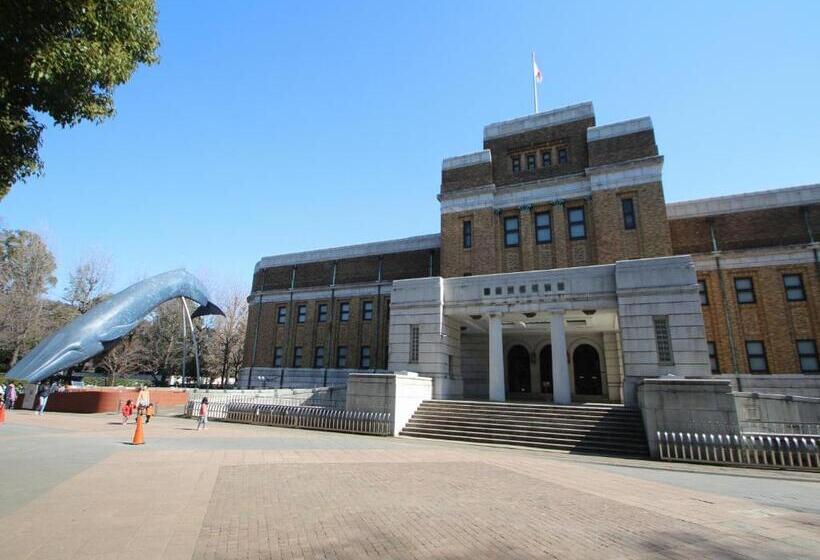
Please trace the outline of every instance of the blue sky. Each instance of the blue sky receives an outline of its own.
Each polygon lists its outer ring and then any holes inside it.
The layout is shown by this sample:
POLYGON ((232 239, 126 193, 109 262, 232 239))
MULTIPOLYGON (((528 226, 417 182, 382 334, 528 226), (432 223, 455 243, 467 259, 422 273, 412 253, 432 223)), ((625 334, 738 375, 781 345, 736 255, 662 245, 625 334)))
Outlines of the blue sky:
POLYGON ((44 235, 58 260, 59 294, 70 270, 90 252, 110 255, 117 289, 145 276, 183 266, 219 286, 249 287, 254 262, 266 255, 437 232, 441 158, 480 150, 483 125, 531 113, 530 51, 534 49, 544 77, 540 97, 541 110, 592 100, 599 124, 650 114, 660 150, 665 156, 664 184, 667 201, 672 201, 820 182, 820 2, 636 2, 309 2, 159 1, 160 65, 141 69, 116 94, 117 116, 103 124, 46 130, 42 152, 46 175, 16 186, 0 204, 3 227, 32 229, 44 235))

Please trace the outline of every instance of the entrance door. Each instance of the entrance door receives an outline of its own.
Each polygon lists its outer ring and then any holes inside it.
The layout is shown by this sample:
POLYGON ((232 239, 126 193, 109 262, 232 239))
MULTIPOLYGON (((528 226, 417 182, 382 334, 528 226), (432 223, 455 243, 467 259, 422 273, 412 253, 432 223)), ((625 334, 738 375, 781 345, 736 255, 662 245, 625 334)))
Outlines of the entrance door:
POLYGON ((541 393, 553 393, 553 382, 552 359, 552 354, 551 345, 547 345, 540 350, 539 357, 540 377, 541 389, 541 393))
POLYGON ((510 395, 525 393, 530 393, 531 389, 529 351, 522 346, 516 345, 511 348, 508 355, 508 369, 509 391, 510 395))
POLYGON ((596 349, 590 345, 586 344, 581 344, 573 351, 573 358, 575 389, 575 394, 592 395, 602 395, 602 385, 599 354, 596 349))

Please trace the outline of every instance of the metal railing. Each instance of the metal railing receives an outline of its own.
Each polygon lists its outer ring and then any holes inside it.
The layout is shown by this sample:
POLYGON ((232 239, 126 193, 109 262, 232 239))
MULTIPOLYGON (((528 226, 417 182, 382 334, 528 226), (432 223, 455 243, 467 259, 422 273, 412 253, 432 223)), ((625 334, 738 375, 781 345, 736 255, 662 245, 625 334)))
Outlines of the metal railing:
POLYGON ((695 462, 749 466, 782 468, 798 470, 820 470, 820 436, 780 434, 746 434, 732 435, 677 432, 657 432, 660 458, 667 461, 695 462))
MULTIPOLYGON (((231 422, 308 429, 388 436, 392 435, 392 414, 386 413, 355 411, 309 405, 294 405, 231 401, 209 402, 208 418, 231 422)), ((194 416, 194 411, 198 412, 199 402, 189 400, 186 410, 186 416, 194 416)))

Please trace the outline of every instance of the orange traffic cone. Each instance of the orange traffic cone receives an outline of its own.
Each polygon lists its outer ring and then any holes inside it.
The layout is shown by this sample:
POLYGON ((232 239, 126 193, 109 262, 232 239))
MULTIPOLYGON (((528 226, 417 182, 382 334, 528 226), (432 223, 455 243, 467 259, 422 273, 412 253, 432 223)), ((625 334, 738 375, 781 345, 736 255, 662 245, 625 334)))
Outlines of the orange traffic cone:
POLYGON ((0 404, 0 424, 1 424, 5 421, 5 417, 6 413, 5 412, 5 408, 3 404, 1 402, 0 404))
POLYGON ((137 445, 144 444, 144 440, 143 425, 142 416, 138 414, 136 421, 136 428, 132 442, 133 445, 137 445))

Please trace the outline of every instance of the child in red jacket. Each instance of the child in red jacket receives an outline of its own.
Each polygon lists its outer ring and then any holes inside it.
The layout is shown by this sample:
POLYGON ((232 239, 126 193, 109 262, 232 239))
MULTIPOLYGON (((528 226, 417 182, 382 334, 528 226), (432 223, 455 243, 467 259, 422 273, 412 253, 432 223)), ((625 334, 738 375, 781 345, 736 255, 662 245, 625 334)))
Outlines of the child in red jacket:
POLYGON ((128 420, 133 413, 134 407, 131 400, 129 398, 123 406, 121 410, 123 418, 122 425, 126 425, 128 420))

